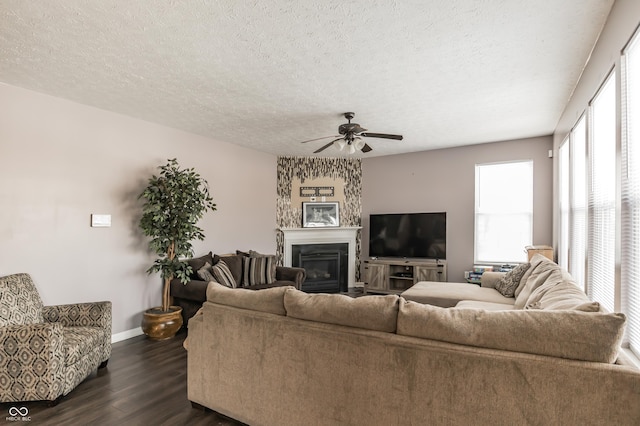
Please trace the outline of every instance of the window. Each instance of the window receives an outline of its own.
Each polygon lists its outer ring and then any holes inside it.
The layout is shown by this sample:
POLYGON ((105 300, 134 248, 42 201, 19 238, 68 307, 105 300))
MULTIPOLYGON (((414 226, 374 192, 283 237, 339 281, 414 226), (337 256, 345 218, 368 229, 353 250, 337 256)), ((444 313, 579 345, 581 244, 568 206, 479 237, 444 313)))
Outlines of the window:
POLYGON ((559 198, 560 220, 560 234, 558 238, 558 264, 569 271, 569 257, 570 247, 569 242, 570 235, 569 231, 570 215, 570 174, 569 176, 570 144, 568 137, 562 144, 559 149, 558 159, 559 167, 559 198))
POLYGON ((587 144, 586 127, 586 118, 582 116, 570 134, 570 153, 571 157, 570 164, 570 179, 571 183, 570 196, 570 221, 569 266, 568 270, 576 281, 585 287, 586 281, 587 247, 587 163, 586 148, 587 144))
POLYGON ((558 165, 560 179, 559 186, 559 197, 560 217, 558 241, 558 263, 570 272, 576 282, 584 287, 585 283, 587 259, 587 210, 586 137, 586 120, 583 115, 571 131, 568 138, 560 147, 558 165))
POLYGON ((622 84, 623 97, 622 110, 622 184, 621 193, 622 209, 621 226, 622 230, 621 253, 621 287, 621 308, 627 315, 627 336, 630 348, 640 358, 640 35, 636 35, 624 52, 622 64, 624 68, 622 75, 623 79, 622 84))
POLYGON ((510 263, 526 261, 525 247, 532 244, 533 212, 533 161, 520 161, 514 162, 476 165, 475 192, 475 263, 510 263))
POLYGON ((591 126, 590 149, 589 153, 591 177, 589 183, 589 195, 588 199, 589 219, 588 244, 589 246, 587 292, 592 299, 598 301, 609 311, 615 311, 615 300, 616 200, 616 100, 615 74, 611 74, 592 102, 591 109, 591 126))
POLYGON ((569 136, 569 161, 566 160, 566 142, 560 148, 558 163, 559 176, 558 199, 559 213, 557 230, 559 249, 568 251, 568 270, 578 283, 586 283, 586 290, 591 299, 599 302, 609 311, 623 312, 627 318, 626 333, 623 346, 628 347, 640 358, 640 29, 624 49, 620 67, 616 67, 597 92, 589 106, 588 113, 580 118, 569 136), (567 173, 568 177, 570 211, 567 219, 564 207, 566 200, 567 173), (568 238, 568 245, 563 245, 568 238))

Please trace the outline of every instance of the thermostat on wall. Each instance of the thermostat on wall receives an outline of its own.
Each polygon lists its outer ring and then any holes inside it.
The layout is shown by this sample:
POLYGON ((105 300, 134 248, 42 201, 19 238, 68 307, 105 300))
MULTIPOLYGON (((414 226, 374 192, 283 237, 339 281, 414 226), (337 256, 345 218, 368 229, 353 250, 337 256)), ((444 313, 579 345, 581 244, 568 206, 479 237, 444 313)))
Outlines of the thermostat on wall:
POLYGON ((91 214, 91 227, 110 227, 111 225, 111 215, 107 214, 91 214))

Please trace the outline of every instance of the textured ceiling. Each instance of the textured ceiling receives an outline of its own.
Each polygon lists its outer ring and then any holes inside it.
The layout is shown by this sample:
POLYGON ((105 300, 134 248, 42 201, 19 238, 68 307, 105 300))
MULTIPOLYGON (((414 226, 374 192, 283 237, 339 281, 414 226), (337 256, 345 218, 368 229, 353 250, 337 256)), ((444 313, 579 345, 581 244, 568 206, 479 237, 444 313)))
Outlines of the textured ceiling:
MULTIPOLYGON (((355 121, 372 132, 404 134, 404 141, 366 139, 374 150, 365 156, 384 155, 551 134, 577 81, 614 0, 403 0, 307 1, 281 0, 262 1, 212 0, 70 0, 58 1, 4 0, 0 4, 0 81, 10 84, 279 155, 309 155, 325 141, 301 144, 302 140, 337 134, 337 126, 345 122, 342 112, 356 111, 355 121)), ((340 155, 330 148, 323 155, 340 155)))

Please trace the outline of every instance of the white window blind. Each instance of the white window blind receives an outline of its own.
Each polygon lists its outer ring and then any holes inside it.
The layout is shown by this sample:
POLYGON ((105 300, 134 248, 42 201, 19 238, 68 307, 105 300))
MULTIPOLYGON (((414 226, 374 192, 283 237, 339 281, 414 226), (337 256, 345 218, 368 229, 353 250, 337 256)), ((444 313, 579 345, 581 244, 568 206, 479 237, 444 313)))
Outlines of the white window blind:
POLYGON ((615 212, 616 182, 616 107, 615 74, 611 74, 592 102, 591 109, 591 131, 589 156, 591 167, 590 189, 588 198, 589 218, 588 244, 589 248, 587 289, 590 297, 599 302, 610 311, 615 311, 615 212))
POLYGON ((559 182, 559 202, 560 218, 558 242, 558 264, 569 271, 569 238, 570 208, 570 171, 569 154, 570 144, 568 138, 561 144, 558 154, 559 182))
POLYGON ((526 261, 525 247, 532 244, 533 210, 533 161, 519 161, 515 162, 476 165, 475 196, 475 263, 513 263, 526 261))
POLYGON ((621 273, 622 290, 621 301, 622 309, 627 315, 627 336, 630 347, 635 354, 640 357, 640 35, 636 35, 625 50, 623 58, 622 87, 623 98, 622 107, 622 140, 623 144, 622 167, 622 186, 621 190, 622 212, 621 273))
POLYGON ((569 266, 568 270, 578 284, 586 290, 587 233, 587 162, 586 151, 587 141, 585 116, 583 115, 570 133, 570 170, 570 221, 569 266))

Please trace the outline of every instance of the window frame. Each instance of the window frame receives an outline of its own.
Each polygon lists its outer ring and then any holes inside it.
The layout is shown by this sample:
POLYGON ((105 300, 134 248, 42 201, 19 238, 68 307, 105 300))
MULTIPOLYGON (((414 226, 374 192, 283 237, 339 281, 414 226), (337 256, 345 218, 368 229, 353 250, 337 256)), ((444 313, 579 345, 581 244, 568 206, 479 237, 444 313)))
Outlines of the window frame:
MULTIPOLYGON (((526 262, 526 258, 525 247, 532 244, 533 237, 534 193, 534 163, 533 159, 521 159, 500 162, 486 163, 475 164, 474 236, 474 263, 479 264, 491 264, 522 263, 526 262), (495 211, 500 211, 503 204, 489 208, 482 207, 487 203, 482 203, 480 175, 482 168, 491 167, 508 166, 517 164, 526 164, 529 174, 528 178, 530 186, 529 200, 526 208, 508 213, 492 213, 495 211), (483 228, 480 224, 480 216, 489 216, 493 214, 496 214, 503 218, 506 216, 519 216, 526 215, 529 219, 526 241, 522 241, 522 246, 519 250, 517 255, 515 249, 509 255, 514 257, 502 258, 493 254, 485 257, 481 255, 482 250, 479 246, 479 242, 482 236, 479 234, 483 228)), ((500 233, 496 232, 489 235, 499 235, 502 237, 513 235, 509 233, 500 233)), ((492 194, 500 191, 504 188, 493 188, 492 194)), ((517 185, 521 191, 523 184, 517 185)))

